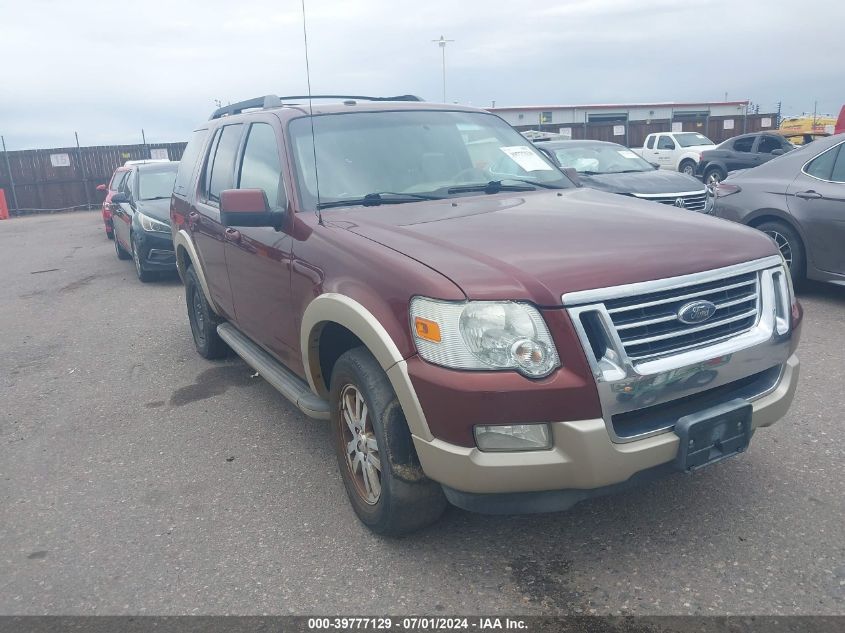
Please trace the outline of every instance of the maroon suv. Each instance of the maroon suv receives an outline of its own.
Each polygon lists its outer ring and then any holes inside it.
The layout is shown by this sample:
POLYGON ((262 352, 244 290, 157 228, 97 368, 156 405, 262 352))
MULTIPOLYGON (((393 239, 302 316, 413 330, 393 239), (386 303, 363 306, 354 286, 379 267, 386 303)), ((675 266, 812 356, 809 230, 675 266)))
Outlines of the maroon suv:
POLYGON ((745 450, 755 429, 775 423, 790 406, 798 376, 797 346, 801 316, 782 257, 770 238, 754 230, 689 211, 578 187, 498 116, 472 108, 422 103, 412 97, 381 99, 355 97, 310 109, 289 99, 270 96, 223 107, 194 132, 180 165, 171 206, 174 243, 196 348, 206 358, 222 357, 231 348, 309 416, 330 421, 340 470, 351 502, 362 521, 377 533, 401 534, 433 522, 448 502, 474 511, 500 513, 562 510, 582 499, 674 471, 689 472, 745 450))

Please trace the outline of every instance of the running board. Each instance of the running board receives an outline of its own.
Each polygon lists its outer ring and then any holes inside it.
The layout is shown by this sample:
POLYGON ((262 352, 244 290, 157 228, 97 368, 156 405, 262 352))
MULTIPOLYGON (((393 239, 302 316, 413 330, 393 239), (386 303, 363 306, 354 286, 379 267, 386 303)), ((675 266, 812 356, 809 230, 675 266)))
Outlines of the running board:
POLYGON ((284 396, 298 407, 302 412, 310 417, 318 419, 329 419, 330 411, 328 402, 313 393, 305 382, 285 367, 255 343, 229 323, 222 323, 216 328, 219 336, 249 365, 284 396))

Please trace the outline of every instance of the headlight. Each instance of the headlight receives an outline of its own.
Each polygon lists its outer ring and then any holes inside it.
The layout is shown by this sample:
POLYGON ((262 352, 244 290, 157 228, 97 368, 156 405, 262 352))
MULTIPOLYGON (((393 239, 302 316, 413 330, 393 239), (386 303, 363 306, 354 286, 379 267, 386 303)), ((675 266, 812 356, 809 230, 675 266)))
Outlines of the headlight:
POLYGON ((167 233, 171 233, 171 228, 169 224, 160 221, 152 218, 140 212, 137 212, 138 219, 141 226, 145 231, 167 233))
POLYGON ((468 302, 452 302, 416 297, 411 302, 410 315, 416 344, 420 356, 429 362, 456 369, 487 370, 515 370, 528 377, 536 378, 545 377, 560 365, 559 358, 547 327, 538 310, 530 304, 511 302, 478 301, 468 302))

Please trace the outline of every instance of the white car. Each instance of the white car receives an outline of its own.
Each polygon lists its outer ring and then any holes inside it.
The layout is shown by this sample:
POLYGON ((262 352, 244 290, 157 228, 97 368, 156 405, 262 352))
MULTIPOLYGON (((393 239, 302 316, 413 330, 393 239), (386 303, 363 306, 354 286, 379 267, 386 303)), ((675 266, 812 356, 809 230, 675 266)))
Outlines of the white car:
POLYGON ((649 134, 646 138, 643 148, 636 148, 632 150, 649 162, 658 165, 662 169, 669 169, 681 172, 690 176, 694 176, 703 151, 713 149, 717 146, 707 137, 697 132, 667 132, 649 134))

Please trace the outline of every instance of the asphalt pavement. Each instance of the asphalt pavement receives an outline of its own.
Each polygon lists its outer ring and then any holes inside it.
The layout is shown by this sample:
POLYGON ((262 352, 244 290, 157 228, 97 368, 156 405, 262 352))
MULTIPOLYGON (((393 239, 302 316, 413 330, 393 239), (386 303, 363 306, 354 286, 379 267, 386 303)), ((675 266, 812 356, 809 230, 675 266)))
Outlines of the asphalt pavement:
POLYGON ((397 541, 374 536, 358 522, 345 497, 325 423, 307 419, 237 358, 213 363, 197 356, 189 332, 182 287, 177 276, 146 285, 136 280, 131 261, 118 261, 95 211, 0 221, 0 614, 720 614, 845 614, 845 451, 842 440, 845 406, 845 288, 812 285, 800 295, 805 309, 800 386, 790 414, 775 426, 756 433, 749 452, 691 476, 679 475, 619 495, 587 501, 564 513, 515 517, 483 516, 452 509, 429 530, 397 541))

